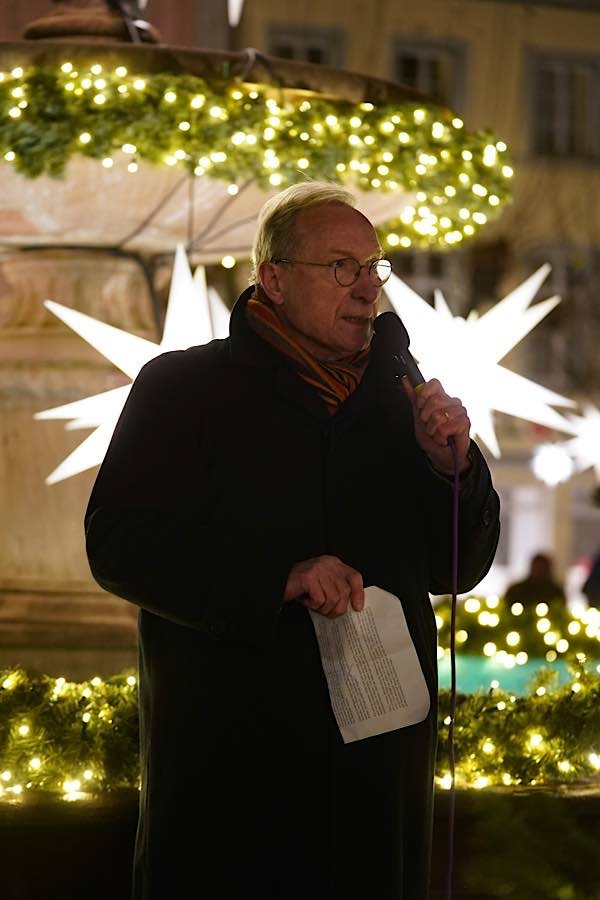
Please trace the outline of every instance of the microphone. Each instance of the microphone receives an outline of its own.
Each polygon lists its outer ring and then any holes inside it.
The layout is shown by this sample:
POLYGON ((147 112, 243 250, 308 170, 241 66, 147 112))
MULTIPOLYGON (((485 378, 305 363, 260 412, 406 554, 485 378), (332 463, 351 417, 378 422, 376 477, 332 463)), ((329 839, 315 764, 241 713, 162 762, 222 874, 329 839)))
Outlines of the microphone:
POLYGON ((407 375, 412 386, 416 388, 426 381, 409 350, 410 339, 407 331, 400 317, 392 311, 387 311, 377 316, 374 321, 374 328, 377 345, 383 353, 395 366, 394 374, 398 376, 407 375))
MULTIPOLYGON (((407 330, 399 316, 391 310, 381 314, 374 319, 375 340, 383 355, 388 357, 394 366, 394 373, 395 377, 407 376, 412 386, 416 389, 426 381, 409 350, 410 339, 407 330)), ((454 450, 455 446, 454 436, 450 435, 447 440, 448 445, 454 450)))

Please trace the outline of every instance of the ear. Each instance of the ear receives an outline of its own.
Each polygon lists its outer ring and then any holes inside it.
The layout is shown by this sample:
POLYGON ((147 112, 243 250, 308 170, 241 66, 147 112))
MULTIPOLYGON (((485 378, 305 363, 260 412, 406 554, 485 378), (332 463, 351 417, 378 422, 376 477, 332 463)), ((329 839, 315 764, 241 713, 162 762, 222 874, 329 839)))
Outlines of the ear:
POLYGON ((260 284, 268 297, 275 305, 282 305, 284 301, 281 280, 282 268, 271 262, 264 262, 259 265, 258 273, 260 284))

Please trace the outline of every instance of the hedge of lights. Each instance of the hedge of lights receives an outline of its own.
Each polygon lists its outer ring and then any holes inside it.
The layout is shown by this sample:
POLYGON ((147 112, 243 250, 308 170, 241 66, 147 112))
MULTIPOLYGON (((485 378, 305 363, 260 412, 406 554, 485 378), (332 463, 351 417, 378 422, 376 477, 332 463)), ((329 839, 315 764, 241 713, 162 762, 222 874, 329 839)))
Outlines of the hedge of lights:
MULTIPOLYGON (((124 673, 105 680, 98 678, 79 683, 48 677, 31 677, 22 669, 0 671, 0 796, 13 802, 29 791, 44 791, 74 799, 124 788, 139 788, 137 686, 135 673, 124 673)), ((519 698, 497 689, 459 697, 455 733, 456 785, 468 788, 545 785, 586 782, 600 784, 600 676, 585 666, 585 658, 573 659, 570 682, 557 689, 550 669, 540 670, 530 695, 519 698)), ((449 691, 440 692, 440 741, 436 779, 440 790, 451 786, 444 738, 448 726, 449 691)))
MULTIPOLYGON (((526 664, 530 658, 543 658, 549 663, 581 652, 592 659, 600 658, 600 610, 592 607, 571 613, 562 599, 548 603, 532 603, 525 606, 521 603, 506 604, 504 599, 494 595, 483 598, 469 597, 457 604, 456 627, 456 651, 463 655, 483 655, 508 668, 526 664)), ((435 611, 438 630, 438 658, 449 653, 451 608, 449 598, 437 604, 435 611)))
POLYGON ((468 132, 460 119, 441 107, 407 101, 394 105, 352 104, 233 80, 211 81, 185 74, 132 74, 123 66, 108 70, 99 63, 84 67, 66 61, 56 66, 17 67, 0 75, 0 156, 26 177, 61 176, 69 159, 78 154, 98 160, 104 167, 123 166, 134 176, 140 160, 226 181, 232 196, 250 178, 267 188, 284 187, 305 178, 335 180, 363 190, 408 192, 416 198, 381 234, 389 249, 417 247, 449 248, 469 239, 510 200, 510 180, 513 174, 506 145, 488 131, 468 132))

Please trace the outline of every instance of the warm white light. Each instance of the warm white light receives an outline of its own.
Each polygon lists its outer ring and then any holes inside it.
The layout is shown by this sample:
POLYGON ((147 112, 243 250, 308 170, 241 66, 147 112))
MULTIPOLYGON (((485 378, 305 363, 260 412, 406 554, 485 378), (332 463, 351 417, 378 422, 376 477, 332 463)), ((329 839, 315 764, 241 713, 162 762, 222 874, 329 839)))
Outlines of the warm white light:
POLYGON ((554 486, 569 479, 574 472, 574 464, 564 445, 556 444, 542 444, 535 449, 531 465, 533 471, 536 477, 550 486, 554 486))
POLYGON ((227 0, 228 23, 232 27, 236 27, 239 23, 243 9, 244 0, 227 0))
POLYGON ((583 416, 577 416, 569 415, 568 418, 572 426, 572 431, 576 436, 560 445, 563 450, 573 458, 576 471, 581 472, 593 466, 597 478, 600 480, 600 411, 590 404, 583 404, 583 416))
MULTIPOLYGON (((206 343, 214 337, 225 337, 228 333, 229 312, 214 289, 207 290, 204 268, 199 265, 193 279, 183 246, 178 245, 176 252, 162 338, 159 345, 49 300, 45 301, 45 306, 116 366, 132 381, 146 362, 164 352, 206 343)), ((99 464, 105 456, 115 425, 131 388, 130 384, 62 406, 40 412, 35 415, 35 419, 68 419, 67 430, 90 428, 96 429, 45 479, 47 484, 56 483, 99 464)))
POLYGON ((480 601, 476 598, 471 597, 466 600, 464 606, 466 611, 470 613, 475 613, 479 611, 480 607, 480 601))
POLYGON ((500 455, 491 411, 496 410, 572 434, 574 427, 550 405, 575 407, 575 403, 499 365, 501 359, 559 303, 559 297, 553 297, 529 307, 535 295, 551 269, 547 263, 513 291, 480 317, 471 313, 466 320, 452 314, 441 292, 435 291, 435 304, 433 308, 398 277, 392 274, 384 289, 393 307, 403 321, 411 337, 410 349, 426 378, 438 377, 448 394, 461 397, 471 419, 473 438, 478 434, 495 457, 500 455))

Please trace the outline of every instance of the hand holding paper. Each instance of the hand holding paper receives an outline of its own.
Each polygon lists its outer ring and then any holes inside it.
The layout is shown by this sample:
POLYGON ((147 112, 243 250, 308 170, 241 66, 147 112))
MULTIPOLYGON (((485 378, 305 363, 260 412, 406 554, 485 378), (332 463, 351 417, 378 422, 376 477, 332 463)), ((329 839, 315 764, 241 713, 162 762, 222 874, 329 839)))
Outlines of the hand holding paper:
POLYGON ((334 620, 310 611, 317 638, 335 717, 345 743, 415 724, 426 719, 430 706, 430 696, 414 645, 408 629, 401 602, 397 597, 375 586, 365 589, 365 606, 359 613, 349 608, 346 614, 334 620))

